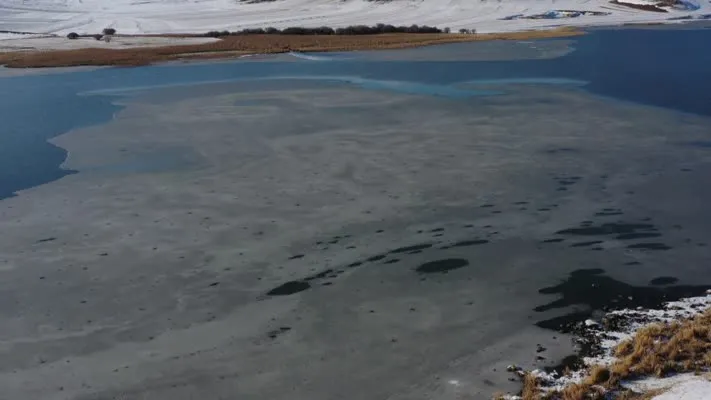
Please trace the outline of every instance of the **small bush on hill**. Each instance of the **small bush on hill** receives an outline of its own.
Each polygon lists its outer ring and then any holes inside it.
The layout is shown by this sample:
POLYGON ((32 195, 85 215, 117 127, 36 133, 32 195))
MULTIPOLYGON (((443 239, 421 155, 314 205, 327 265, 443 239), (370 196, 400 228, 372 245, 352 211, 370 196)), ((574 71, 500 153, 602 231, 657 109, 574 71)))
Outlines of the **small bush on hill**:
POLYGON ((230 32, 225 30, 226 31, 211 31, 207 32, 204 36, 209 37, 219 38, 220 37, 230 36, 231 34, 230 32))
POLYGON ((72 32, 67 35, 68 40, 69 39, 73 39, 72 40, 80 38, 79 37, 79 36, 76 32, 72 32))
POLYGON ((116 29, 112 28, 105 28, 102 33, 105 35, 112 35, 116 34, 116 29))
POLYGON ((261 28, 256 28, 258 29, 245 29, 241 31, 233 33, 236 34, 242 34, 246 35, 255 34, 265 34, 266 32, 265 30, 261 28))

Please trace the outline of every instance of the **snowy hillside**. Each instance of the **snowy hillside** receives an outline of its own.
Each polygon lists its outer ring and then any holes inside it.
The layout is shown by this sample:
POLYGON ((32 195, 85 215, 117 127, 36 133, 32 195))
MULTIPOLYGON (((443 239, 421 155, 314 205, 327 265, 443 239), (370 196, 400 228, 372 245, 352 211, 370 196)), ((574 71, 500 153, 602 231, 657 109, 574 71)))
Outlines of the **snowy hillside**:
MULTIPOLYGON (((693 0, 686 9, 671 9, 667 12, 653 12, 637 10, 604 0, 395 0, 383 2, 370 2, 362 0, 281 0, 253 3, 236 0, 0 0, 0 31, 12 31, 63 34, 72 31, 83 33, 98 32, 107 27, 112 27, 123 33, 201 33, 211 30, 235 30, 248 27, 327 26, 334 27, 357 24, 391 23, 400 25, 423 24, 445 27, 475 29, 479 32, 508 31, 566 25, 603 25, 636 22, 664 21, 689 15, 695 18, 711 12, 708 0, 693 0), (597 11, 607 15, 584 15, 554 12, 558 10, 597 11), (548 13, 547 18, 531 19, 526 17, 548 13)), ((628 0, 638 4, 646 0, 628 0)))

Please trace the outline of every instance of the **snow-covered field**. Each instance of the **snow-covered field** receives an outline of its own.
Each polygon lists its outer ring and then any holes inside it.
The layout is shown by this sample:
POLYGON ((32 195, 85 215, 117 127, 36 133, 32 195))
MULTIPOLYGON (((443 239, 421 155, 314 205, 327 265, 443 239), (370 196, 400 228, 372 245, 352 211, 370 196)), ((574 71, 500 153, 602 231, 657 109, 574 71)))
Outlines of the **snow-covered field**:
MULTIPOLYGON (((541 29, 565 25, 580 26, 667 21, 672 17, 699 16, 711 13, 711 6, 707 0, 692 0, 694 6, 699 5, 699 10, 671 10, 667 13, 641 11, 610 3, 606 0, 394 0, 387 2, 370 2, 362 0, 280 0, 251 4, 237 0, 0 0, 0 31, 14 31, 40 33, 65 34, 69 32, 96 33, 107 27, 114 27, 121 33, 131 34, 184 33, 201 33, 211 30, 235 30, 252 27, 325 26, 337 27, 358 24, 390 23, 399 25, 424 24, 443 27, 475 29, 479 32, 502 32, 529 29, 541 29), (609 13, 608 15, 582 15, 571 18, 539 19, 516 18, 501 20, 519 14, 526 16, 548 13, 556 10, 595 11, 609 13)), ((0 33, 0 39, 8 36, 0 33)))

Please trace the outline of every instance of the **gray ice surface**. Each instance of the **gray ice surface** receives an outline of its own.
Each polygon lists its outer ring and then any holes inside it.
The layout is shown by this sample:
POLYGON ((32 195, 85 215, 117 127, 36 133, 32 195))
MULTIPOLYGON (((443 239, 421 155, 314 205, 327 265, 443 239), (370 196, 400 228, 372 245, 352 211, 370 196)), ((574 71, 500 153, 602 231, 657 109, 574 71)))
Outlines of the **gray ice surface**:
POLYGON ((342 84, 292 83, 284 81, 165 89, 125 100, 130 104, 109 124, 77 130, 52 140, 70 152, 65 166, 80 172, 0 202, 3 232, 0 242, 0 386, 2 399, 267 399, 271 400, 380 399, 488 399, 494 392, 518 389, 504 368, 514 362, 529 367, 552 364, 572 350, 568 338, 534 327, 534 322, 570 311, 533 312, 534 307, 557 299, 537 292, 581 268, 604 268, 611 277, 639 286, 660 275, 673 275, 685 283, 711 283, 707 248, 710 186, 703 183, 711 172, 709 148, 684 144, 703 140, 711 125, 709 119, 591 96, 574 87, 509 85, 506 95, 459 100, 358 89, 342 84), (577 226, 583 221, 635 221, 648 218, 661 230, 668 252, 627 249, 628 242, 605 237, 602 251, 570 246, 575 240, 542 244, 559 230, 577 226), (300 280, 329 269, 335 271, 309 281, 309 290, 286 296, 264 296, 287 281, 300 280), (424 263, 449 259, 465 259, 469 265, 443 273, 422 274, 414 270, 424 263), (402 246, 429 245, 420 252, 391 252, 402 246), (483 244, 442 248, 465 240, 489 240, 483 244), (620 209, 621 215, 595 216, 602 208, 620 209), (537 343, 549 350, 536 354, 537 343))

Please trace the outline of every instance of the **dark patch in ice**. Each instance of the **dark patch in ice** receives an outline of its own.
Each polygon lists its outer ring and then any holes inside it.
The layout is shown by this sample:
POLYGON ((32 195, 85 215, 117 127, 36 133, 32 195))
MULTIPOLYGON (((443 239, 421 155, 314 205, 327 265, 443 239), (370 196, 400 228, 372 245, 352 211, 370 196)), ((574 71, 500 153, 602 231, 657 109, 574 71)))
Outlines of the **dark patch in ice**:
POLYGON ((596 215, 594 216, 610 216, 621 215, 624 213, 619 209, 610 208, 606 208, 594 214, 596 215))
POLYGON ((420 273, 446 273, 452 270, 462 268, 468 265, 470 263, 464 259, 453 258, 451 259, 444 259, 425 263, 417 267, 415 270, 420 273))
POLYGON ((388 260, 384 262, 382 263, 384 264, 393 264, 399 262, 400 260, 396 258, 388 260))
POLYGON ((419 245, 414 245, 410 246, 397 248, 388 253, 393 254, 404 253, 413 251, 426 249, 432 247, 432 244, 417 244, 419 245))
POLYGON ((318 279, 322 279, 327 277, 335 271, 332 269, 328 269, 321 272, 307 277, 302 280, 306 281, 310 281, 318 279))
POLYGON ((564 241, 564 239, 562 238, 551 238, 553 239, 549 239, 543 240, 543 243, 556 243, 564 241))
POLYGON ((605 223, 598 226, 592 226, 587 220, 580 227, 561 230, 555 233, 563 235, 591 236, 608 235, 617 235, 638 233, 640 231, 655 231, 656 227, 652 224, 638 223, 605 223))
POLYGON ((267 294, 269 296, 281 296, 290 295, 304 291, 311 287, 309 283, 305 281, 301 280, 295 281, 290 281, 268 291, 267 294))
POLYGON ((619 235, 615 237, 615 239, 620 240, 630 240, 644 238, 660 237, 661 235, 660 233, 648 232, 649 233, 641 232, 639 233, 632 233, 619 235))
POLYGON ((581 151, 578 149, 565 147, 561 147, 559 148, 555 148, 544 150, 544 152, 550 154, 571 153, 578 153, 581 151))
POLYGON ((678 278, 667 276, 663 276, 655 278, 649 281, 650 285, 669 285, 678 282, 678 278))
POLYGON ((299 254, 292 256, 287 259, 289 260, 293 260, 302 258, 305 256, 302 254, 299 254))
POLYGON ((573 177, 564 177, 556 178, 559 184, 563 186, 567 186, 576 184, 582 178, 575 176, 571 176, 573 177))
POLYGON ((694 147, 703 148, 711 148, 711 141, 707 141, 700 140, 696 141, 692 141, 680 142, 679 144, 681 145, 694 147))
MULTIPOLYGON (((576 371, 581 369, 585 367, 584 358, 579 355, 570 355, 563 358, 560 363, 554 366, 550 367, 544 367, 543 369, 548 373, 557 372, 559 376, 564 374, 566 370, 572 371, 576 371)), ((581 354, 585 351, 581 350, 581 354)))
POLYGON ((662 243, 639 243, 635 244, 631 244, 626 247, 632 249, 657 250, 667 250, 672 249, 672 247, 662 243))
POLYGON ((447 246, 441 247, 441 249, 447 249, 457 247, 464 247, 478 245, 489 243, 489 241, 484 239, 478 239, 476 240, 469 240, 457 242, 447 246))
POLYGON ((572 244, 571 247, 585 247, 594 245, 604 243, 603 241, 589 241, 585 242, 580 242, 572 244))
POLYGON ((291 330, 293 328, 289 327, 284 326, 286 327, 281 327, 277 329, 270 331, 267 333, 268 337, 272 339, 276 339, 279 335, 283 334, 291 330))
POLYGON ((659 287, 637 286, 630 285, 605 275, 602 269, 581 269, 573 272, 562 282, 557 285, 540 289, 539 293, 543 294, 558 295, 558 299, 546 304, 533 308, 537 312, 541 312, 573 306, 584 306, 585 310, 576 310, 562 316, 536 322, 537 326, 566 333, 570 332, 578 325, 592 316, 594 312, 641 308, 658 309, 666 302, 700 295, 710 288, 710 285, 684 285, 659 287))
POLYGON ((36 241, 36 243, 41 243, 50 242, 56 240, 56 237, 51 237, 42 239, 36 241))
POLYGON ((378 261, 383 259, 387 256, 383 254, 381 254, 379 255, 372 256, 366 259, 366 261, 371 262, 378 261))

